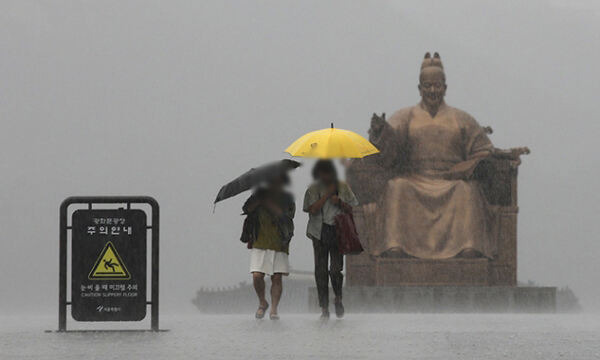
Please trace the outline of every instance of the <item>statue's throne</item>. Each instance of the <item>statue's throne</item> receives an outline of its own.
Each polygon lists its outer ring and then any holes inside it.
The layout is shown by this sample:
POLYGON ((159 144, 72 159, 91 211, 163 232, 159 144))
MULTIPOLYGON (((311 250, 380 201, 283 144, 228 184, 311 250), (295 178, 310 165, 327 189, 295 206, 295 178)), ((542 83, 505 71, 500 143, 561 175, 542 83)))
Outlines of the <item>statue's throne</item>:
MULTIPOLYGON (((366 251, 358 255, 347 256, 346 267, 347 286, 416 286, 449 285, 515 286, 517 282, 517 177, 520 155, 529 153, 529 148, 515 148, 507 150, 495 149, 494 154, 479 164, 474 173, 474 178, 478 181, 491 207, 497 250, 493 258, 476 258, 472 259, 456 258, 440 260, 432 260, 400 257, 372 256, 368 253, 370 246, 378 241, 375 234, 377 225, 371 216, 365 216, 365 213, 373 210, 391 174, 377 164, 375 156, 354 160, 348 164, 346 175, 348 183, 356 194, 360 204, 355 210, 354 216, 358 232, 366 251)), ((485 132, 492 133, 491 128, 487 127, 485 132)))

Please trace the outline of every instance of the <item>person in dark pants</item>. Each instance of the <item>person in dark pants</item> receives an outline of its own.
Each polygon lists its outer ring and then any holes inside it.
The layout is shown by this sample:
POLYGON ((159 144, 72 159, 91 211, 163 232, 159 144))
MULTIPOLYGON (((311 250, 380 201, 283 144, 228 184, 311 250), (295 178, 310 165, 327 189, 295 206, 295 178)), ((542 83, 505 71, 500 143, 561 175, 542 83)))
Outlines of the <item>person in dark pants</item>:
POLYGON ((334 304, 337 318, 341 318, 344 314, 344 307, 342 302, 343 266, 343 257, 338 248, 336 237, 335 216, 343 212, 352 212, 352 206, 358 206, 358 201, 350 188, 345 182, 338 180, 334 164, 329 160, 319 160, 315 165, 312 172, 314 183, 310 185, 305 194, 303 210, 309 214, 309 220, 307 228, 307 235, 313 242, 315 265, 315 276, 320 306, 322 310, 321 319, 329 319, 329 296, 328 283, 330 278, 335 297, 334 304))

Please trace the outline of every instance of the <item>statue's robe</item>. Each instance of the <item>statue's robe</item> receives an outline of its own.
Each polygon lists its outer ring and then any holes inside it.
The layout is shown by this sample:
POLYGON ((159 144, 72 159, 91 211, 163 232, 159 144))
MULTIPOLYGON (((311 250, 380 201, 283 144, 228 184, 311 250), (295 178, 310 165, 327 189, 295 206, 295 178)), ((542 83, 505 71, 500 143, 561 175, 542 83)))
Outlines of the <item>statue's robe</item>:
POLYGON ((487 203, 477 182, 470 179, 477 164, 493 152, 493 146, 482 127, 466 112, 443 104, 435 116, 431 117, 422 104, 396 111, 390 118, 379 135, 370 139, 381 152, 376 160, 387 169, 393 169, 394 177, 390 179, 373 215, 377 217, 378 239, 370 248, 371 254, 377 256, 389 250, 403 250, 406 254, 423 259, 442 259, 454 257, 465 249, 475 249, 490 259, 495 252, 495 242, 492 235, 492 221, 487 203))

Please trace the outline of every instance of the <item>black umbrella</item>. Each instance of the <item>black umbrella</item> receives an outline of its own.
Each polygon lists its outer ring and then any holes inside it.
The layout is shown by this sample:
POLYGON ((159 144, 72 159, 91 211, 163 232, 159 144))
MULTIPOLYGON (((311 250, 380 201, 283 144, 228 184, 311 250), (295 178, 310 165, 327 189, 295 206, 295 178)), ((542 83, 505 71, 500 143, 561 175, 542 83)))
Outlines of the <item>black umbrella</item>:
POLYGON ((215 203, 234 196, 251 188, 273 179, 301 165, 301 163, 293 160, 285 159, 280 161, 269 163, 259 167, 253 168, 222 187, 219 192, 214 202, 215 203))

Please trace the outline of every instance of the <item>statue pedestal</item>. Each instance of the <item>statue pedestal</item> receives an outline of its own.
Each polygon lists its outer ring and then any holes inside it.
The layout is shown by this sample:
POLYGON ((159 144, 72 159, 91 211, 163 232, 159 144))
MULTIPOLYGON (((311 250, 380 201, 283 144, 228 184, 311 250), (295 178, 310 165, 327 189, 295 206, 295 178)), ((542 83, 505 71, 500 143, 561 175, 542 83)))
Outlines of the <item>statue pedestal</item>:
POLYGON ((353 256, 347 256, 348 276, 347 282, 353 286, 359 285, 368 286, 408 286, 412 285, 427 286, 452 285, 460 286, 469 285, 489 285, 488 278, 490 260, 486 259, 451 259, 434 261, 430 260, 412 259, 380 258, 370 259, 358 265, 353 256))
MULTIPOLYGON (((381 287, 353 286, 344 288, 343 293, 344 304, 347 312, 361 313, 384 312, 412 312, 435 313, 451 312, 474 313, 522 312, 527 313, 552 313, 556 311, 556 287, 523 287, 501 286, 399 286, 395 287, 389 286, 381 287)), ((310 287, 309 292, 309 311, 314 312, 319 312, 316 287, 310 287)), ((332 292, 329 299, 333 299, 332 292)))
POLYGON ((503 264, 496 260, 490 260, 485 258, 467 259, 456 258, 440 260, 428 260, 407 258, 379 257, 370 257, 365 254, 346 257, 346 279, 348 286, 479 286, 512 286, 516 284, 516 278, 513 267, 503 264))

